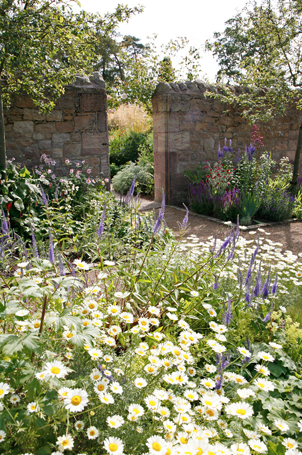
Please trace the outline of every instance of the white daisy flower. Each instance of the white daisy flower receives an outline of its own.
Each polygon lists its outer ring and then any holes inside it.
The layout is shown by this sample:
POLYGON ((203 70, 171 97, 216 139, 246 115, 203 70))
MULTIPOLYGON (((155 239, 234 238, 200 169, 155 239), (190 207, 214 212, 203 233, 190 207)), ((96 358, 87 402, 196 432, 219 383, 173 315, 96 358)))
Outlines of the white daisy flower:
POLYGON ((0 443, 4 441, 6 437, 6 432, 5 432, 2 430, 0 430, 0 443))
POLYGON ((15 394, 10 397, 10 401, 12 404, 16 404, 20 402, 20 398, 19 395, 15 394))
POLYGON ((56 443, 59 447, 59 450, 62 452, 67 449, 71 450, 73 448, 74 444, 74 440, 71 435, 67 434, 67 435, 59 437, 58 438, 56 443))
POLYGON ((85 426, 84 422, 79 420, 80 421, 76 421, 74 425, 75 429, 78 431, 83 430, 85 426))
POLYGON ((96 439, 99 435, 99 430, 94 426, 90 426, 87 430, 87 435, 88 439, 96 439))
POLYGON ((267 450, 267 446, 259 439, 255 439, 257 440, 249 440, 248 443, 252 450, 253 450, 259 453, 266 453, 268 449, 267 450))
POLYGON ((245 419, 251 417, 254 413, 252 406, 244 402, 237 402, 226 406, 225 409, 226 413, 235 416, 239 417, 241 419, 245 419))
POLYGON ((85 271, 88 271, 90 267, 90 265, 85 262, 78 259, 74 260, 73 263, 78 267, 76 268, 81 269, 85 271))
POLYGON ((147 382, 144 378, 136 378, 134 383, 137 388, 142 388, 146 387, 148 383, 147 382))
POLYGON ((120 314, 121 310, 121 308, 117 305, 110 305, 107 310, 107 313, 110 315, 116 316, 120 314))
POLYGON ((282 442, 282 443, 286 448, 290 450, 294 450, 298 448, 298 443, 294 440, 291 438, 285 438, 282 442))
POLYGON ((5 395, 9 393, 10 388, 8 384, 1 382, 0 385, 0 399, 4 397, 5 395))
POLYGON ((69 391, 66 398, 64 398, 64 401, 65 409, 69 410, 72 412, 82 412, 88 403, 88 395, 86 391, 82 389, 75 389, 69 391))
POLYGON ((18 311, 14 314, 17 316, 21 317, 25 316, 29 314, 29 311, 27 309, 23 309, 18 311))
POLYGON ((273 391, 275 388, 274 383, 265 379, 260 379, 262 378, 255 380, 255 383, 259 388, 260 389, 267 392, 269 391, 273 391))
POLYGON ((153 436, 149 438, 148 437, 146 444, 149 449, 149 451, 150 455, 155 455, 153 454, 160 455, 165 455, 167 451, 167 443, 162 437, 158 436, 153 436))
POLYGON ((55 361, 51 362, 47 362, 45 366, 45 371, 48 375, 52 377, 63 378, 68 374, 67 371, 67 370, 63 363, 59 361, 55 361))
POLYGON ((254 367, 256 368, 254 369, 260 373, 265 376, 269 376, 270 375, 270 371, 269 370, 266 366, 258 364, 254 367))
POLYGON ((107 423, 110 428, 117 428, 121 427, 124 423, 124 418, 118 415, 113 415, 115 416, 108 416, 106 420, 107 423))
POLYGON ((285 432, 289 430, 289 426, 288 425, 284 420, 280 419, 277 419, 273 422, 274 424, 281 432, 285 432))
POLYGON ((274 358, 270 353, 267 353, 262 351, 260 352, 259 352, 257 356, 258 356, 258 358, 262 359, 262 360, 270 362, 274 362, 275 359, 274 358))
POLYGON ((124 445, 122 440, 118 438, 112 437, 110 437, 105 439, 104 444, 105 450, 111 455, 119 455, 123 454, 124 449, 124 445))
POLYGON ((114 399, 112 395, 109 393, 103 392, 99 394, 99 398, 101 402, 108 405, 114 403, 114 399))
POLYGON ((29 404, 28 402, 27 408, 28 412, 32 413, 37 412, 41 411, 40 410, 40 408, 37 402, 30 402, 29 404))
POLYGON ((269 342, 269 344, 272 348, 276 350, 281 349, 282 349, 282 345, 272 342, 269 342))

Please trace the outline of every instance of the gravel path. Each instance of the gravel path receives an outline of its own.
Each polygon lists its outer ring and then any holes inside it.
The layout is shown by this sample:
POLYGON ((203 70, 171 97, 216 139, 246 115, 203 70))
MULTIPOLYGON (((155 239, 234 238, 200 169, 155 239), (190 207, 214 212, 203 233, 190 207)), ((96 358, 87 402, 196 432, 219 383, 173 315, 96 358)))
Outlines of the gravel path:
MULTIPOLYGON (((270 233, 270 238, 272 241, 282 243, 282 250, 290 250, 296 254, 302 251, 302 222, 293 222, 291 223, 283 224, 265 227, 265 231, 270 233)), ((205 240, 210 236, 216 236, 221 239, 225 238, 230 228, 226 225, 221 224, 208 220, 197 214, 190 213, 188 226, 187 235, 195 234, 201 240, 205 240)), ((167 206, 165 210, 165 219, 168 227, 174 230, 176 234, 179 232, 179 225, 181 224, 185 214, 185 210, 167 206)), ((153 210, 157 213, 160 206, 158 203, 142 198, 141 201, 140 211, 153 210)), ((242 235, 247 238, 252 238, 248 231, 242 231, 242 235)), ((256 225, 254 230, 258 229, 256 225)))

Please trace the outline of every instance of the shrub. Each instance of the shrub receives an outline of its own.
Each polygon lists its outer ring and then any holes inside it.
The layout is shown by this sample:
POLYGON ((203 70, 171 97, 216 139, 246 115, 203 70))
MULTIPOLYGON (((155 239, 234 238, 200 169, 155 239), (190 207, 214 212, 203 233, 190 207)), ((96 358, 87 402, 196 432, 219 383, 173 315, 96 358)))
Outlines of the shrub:
POLYGON ((109 147, 110 153, 110 162, 115 164, 119 166, 124 165, 130 161, 134 162, 138 159, 139 155, 139 147, 144 146, 150 148, 150 153, 153 149, 152 140, 152 133, 137 133, 133 131, 125 130, 117 130, 112 133, 110 137, 109 147))
POLYGON ((129 190, 131 186, 133 180, 136 175, 136 182, 135 187, 136 193, 140 192, 143 194, 153 194, 154 190, 154 175, 153 177, 154 167, 151 163, 141 164, 130 163, 127 165, 112 178, 112 183, 114 190, 123 195, 125 195, 129 190))

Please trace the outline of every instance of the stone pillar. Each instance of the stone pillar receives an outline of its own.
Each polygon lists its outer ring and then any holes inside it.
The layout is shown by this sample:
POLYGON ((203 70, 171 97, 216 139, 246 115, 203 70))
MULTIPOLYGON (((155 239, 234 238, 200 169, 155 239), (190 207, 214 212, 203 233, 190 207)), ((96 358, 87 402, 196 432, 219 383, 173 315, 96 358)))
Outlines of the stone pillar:
MULTIPOLYGON (((184 174, 184 170, 194 170, 199 165, 204 165, 208 162, 213 163, 217 161, 219 144, 223 147, 225 138, 232 141, 232 145, 235 151, 239 148, 243 149, 251 143, 252 125, 240 115, 240 112, 236 106, 225 106, 218 100, 204 96, 204 92, 217 89, 201 81, 192 82, 188 81, 177 83, 159 83, 153 95, 154 157, 155 200, 161 201, 162 195, 164 189, 167 204, 174 205, 181 205, 187 201, 188 180, 184 174)), ((277 161, 283 156, 288 156, 293 163, 298 136, 299 127, 302 116, 294 107, 288 110, 287 115, 264 124, 258 124, 265 145, 262 151, 266 150, 272 152, 272 157, 277 161)), ((233 91, 241 91, 241 87, 236 87, 233 91)))
POLYGON ((40 114, 34 106, 29 96, 21 95, 14 100, 10 109, 5 112, 7 151, 8 159, 15 158, 17 162, 24 162, 27 166, 32 167, 40 162, 40 156, 44 153, 51 156, 57 163, 56 172, 63 174, 67 170, 63 163, 67 158, 73 162, 85 160, 86 164, 91 167, 93 176, 101 174, 105 177, 110 177, 108 128, 107 119, 107 104, 105 84, 99 72, 95 72, 89 77, 77 76, 75 82, 66 87, 64 95, 59 98, 53 111, 48 114, 40 114))

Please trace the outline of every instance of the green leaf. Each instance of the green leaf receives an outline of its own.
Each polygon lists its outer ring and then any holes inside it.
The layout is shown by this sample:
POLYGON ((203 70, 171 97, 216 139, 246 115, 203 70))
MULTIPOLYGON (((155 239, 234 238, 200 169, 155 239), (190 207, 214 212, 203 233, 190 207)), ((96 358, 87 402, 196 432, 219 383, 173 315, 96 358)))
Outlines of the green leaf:
POLYGON ((276 444, 270 441, 267 443, 268 451, 268 455, 284 455, 286 450, 286 448, 280 443, 276 444))

